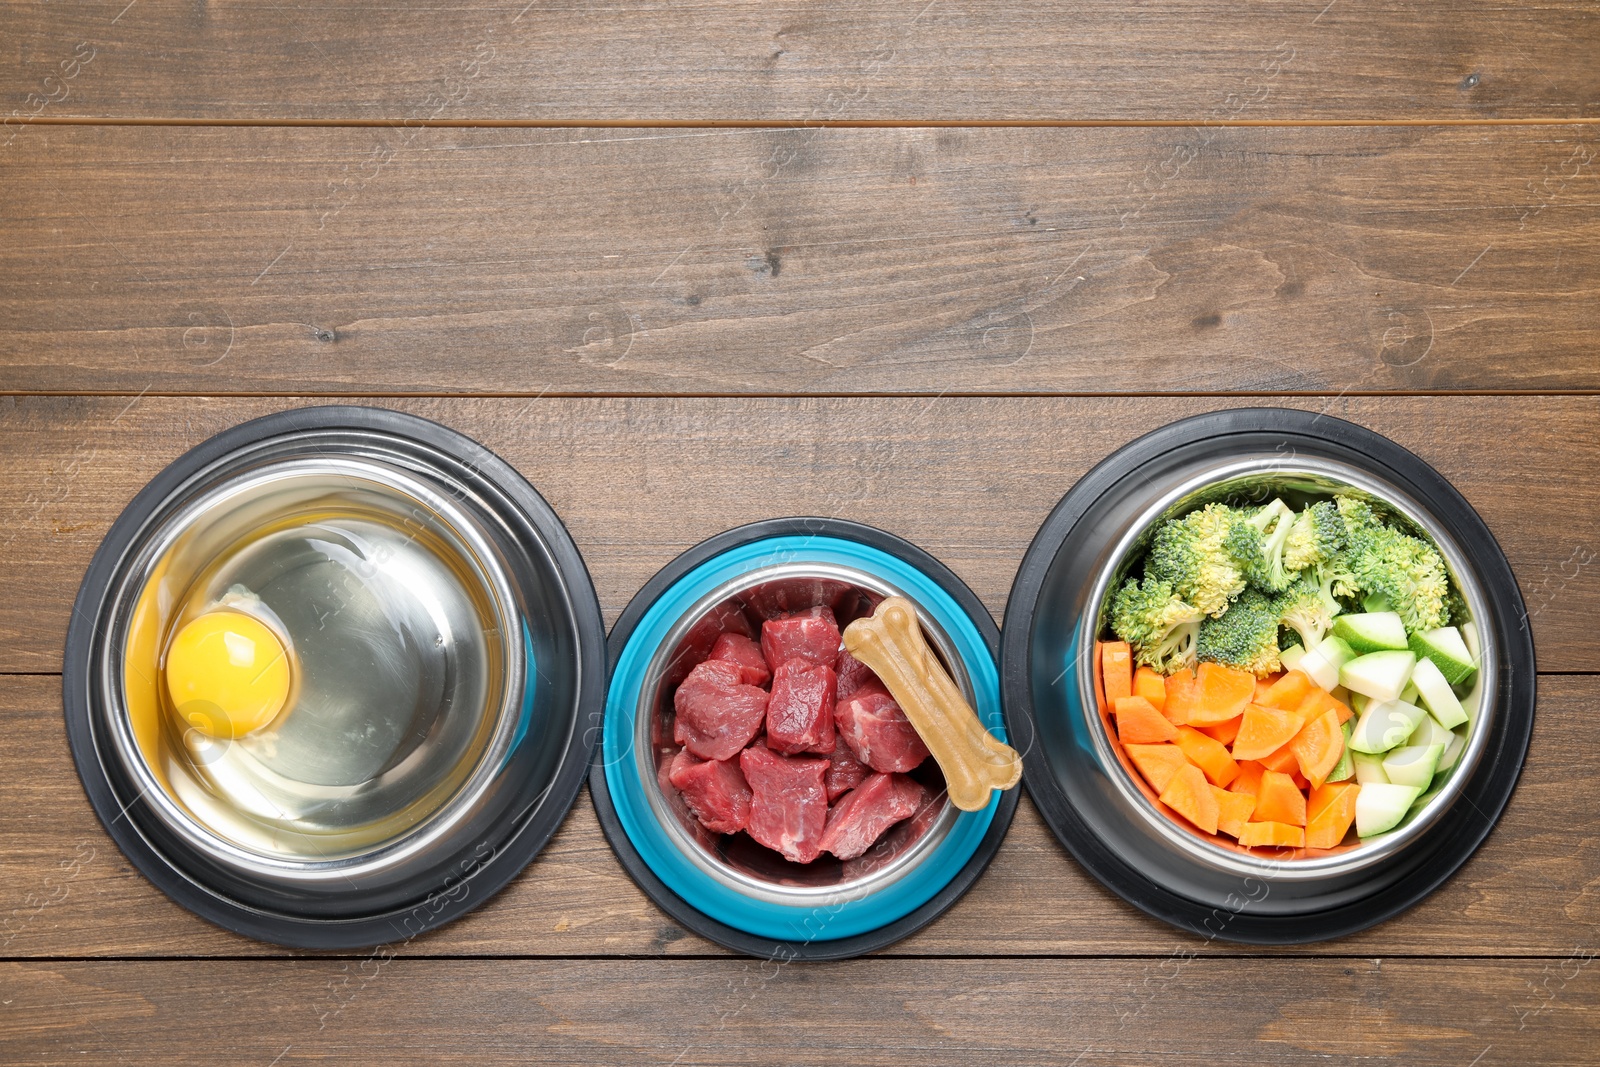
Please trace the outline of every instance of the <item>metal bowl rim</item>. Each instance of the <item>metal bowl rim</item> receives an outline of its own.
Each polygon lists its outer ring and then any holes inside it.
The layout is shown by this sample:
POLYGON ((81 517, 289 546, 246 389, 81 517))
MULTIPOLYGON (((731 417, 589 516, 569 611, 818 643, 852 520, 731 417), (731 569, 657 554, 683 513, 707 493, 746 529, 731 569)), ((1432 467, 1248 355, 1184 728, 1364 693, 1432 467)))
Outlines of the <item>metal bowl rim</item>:
MULTIPOLYGON (((727 580, 697 599, 676 619, 654 651, 645 670, 635 714, 634 761, 651 808, 678 849, 700 870, 733 890, 772 903, 808 908, 861 898, 910 874, 946 837, 959 814, 946 797, 936 822, 911 846, 888 865, 865 876, 825 886, 787 886, 747 874, 711 856, 691 838, 668 807, 657 776, 650 736, 656 696, 671 653, 686 632, 715 606, 765 582, 786 578, 817 578, 842 580, 884 596, 906 594, 884 579, 841 563, 797 562, 774 563, 727 580)), ((934 645, 952 666, 952 674, 968 701, 975 704, 976 696, 969 674, 944 630, 921 605, 913 601, 920 622, 934 645)))

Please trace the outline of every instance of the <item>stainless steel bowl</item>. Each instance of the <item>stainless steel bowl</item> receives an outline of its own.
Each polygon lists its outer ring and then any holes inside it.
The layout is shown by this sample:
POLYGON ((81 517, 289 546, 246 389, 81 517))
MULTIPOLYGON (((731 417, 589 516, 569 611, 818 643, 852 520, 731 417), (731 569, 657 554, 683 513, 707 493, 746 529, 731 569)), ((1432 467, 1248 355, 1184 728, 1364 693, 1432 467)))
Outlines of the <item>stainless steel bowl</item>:
MULTIPOLYGON (((1286 457, 1275 452, 1222 456, 1186 470, 1174 484, 1149 486, 1154 496, 1109 548, 1110 565, 1101 568, 1087 600, 1101 608, 1082 614, 1078 637, 1078 710, 1088 720, 1083 728, 1094 740, 1097 759, 1122 796, 1172 848, 1236 878, 1271 876, 1280 881, 1311 881, 1348 876, 1387 861, 1423 833, 1452 805, 1480 759, 1495 708, 1484 706, 1472 720, 1465 750, 1424 807, 1409 814, 1398 829, 1367 842, 1321 855, 1264 853, 1218 843, 1184 827, 1156 808, 1117 756, 1096 709, 1092 656, 1095 639, 1105 631, 1110 596, 1142 555, 1157 525, 1211 502, 1263 502, 1281 496, 1298 509, 1308 501, 1343 492, 1366 499, 1437 545, 1473 619, 1487 615, 1482 588, 1454 537, 1400 487, 1347 461, 1307 456, 1286 457)), ((1493 632, 1481 635, 1483 667, 1464 706, 1477 709, 1482 692, 1494 690, 1497 667, 1493 632)))
MULTIPOLYGON (((727 837, 706 832, 692 813, 662 790, 660 770, 679 748, 670 742, 673 693, 685 673, 707 652, 696 631, 707 620, 742 614, 758 632, 763 613, 754 605, 779 601, 793 611, 812 606, 811 589, 824 582, 834 605, 842 599, 853 605, 837 612, 841 630, 886 597, 906 594, 875 575, 843 565, 815 562, 778 563, 751 571, 709 592, 681 615, 651 658, 640 693, 635 739, 636 766, 651 807, 678 848, 707 875, 738 892, 775 903, 804 907, 824 907, 844 901, 860 899, 906 876, 947 836, 958 812, 945 798, 932 816, 911 819, 892 828, 863 857, 843 862, 826 855, 808 864, 795 864, 741 835, 727 837)), ((917 608, 924 632, 970 703, 977 701, 968 673, 943 630, 925 610, 917 608)), ((943 794, 943 781, 931 759, 920 770, 936 797, 943 794)))
POLYGON ((1008 728, 1024 757, 1026 784, 1048 826, 1091 874, 1138 907, 1199 935, 1256 943, 1295 943, 1325 939, 1373 925, 1418 901, 1458 868, 1490 831, 1515 785, 1531 734, 1535 680, 1531 638, 1517 585, 1503 554, 1476 512, 1449 483, 1409 451, 1371 431, 1325 415, 1286 409, 1242 409, 1197 416, 1154 431, 1104 460, 1066 494, 1037 533, 1013 583, 1002 633, 1002 689, 1008 728), (1314 494, 1347 489, 1371 498, 1438 545, 1467 605, 1482 647, 1471 734, 1460 759, 1425 805, 1387 836, 1321 853, 1258 853, 1189 830, 1157 810, 1113 748, 1093 695, 1093 646, 1102 629, 1107 596, 1130 568, 1157 522, 1210 500, 1288 495, 1295 504, 1314 494))
POLYGON ((80 590, 63 673, 69 737, 87 792, 111 835, 145 874, 184 905, 234 930, 287 944, 342 948, 412 936, 480 903, 533 857, 574 800, 598 733, 605 677, 603 627, 588 574, 557 517, 513 469, 471 440, 423 419, 385 410, 327 407, 280 413, 224 432, 174 462, 134 499, 102 544, 80 590), (201 733, 179 715, 164 680, 166 650, 179 627, 219 606, 255 615, 284 643, 293 681, 287 705, 272 722, 231 740, 201 733))
POLYGON ((663 760, 676 752, 670 725, 674 690, 725 628, 754 630, 766 618, 826 602, 843 625, 868 612, 887 594, 909 594, 930 642, 989 728, 1003 730, 995 658, 1000 636, 983 605, 953 573, 924 551, 885 531, 835 518, 799 517, 764 520, 720 533, 684 552, 648 580, 620 615, 610 636, 611 675, 604 737, 591 766, 590 789, 600 825, 626 872, 664 912, 686 928, 736 951, 782 961, 842 959, 881 949, 935 920, 975 882, 999 848, 1014 812, 1020 790, 999 792, 981 812, 959 812, 942 797, 944 782, 931 759, 912 773, 941 800, 889 832, 861 857, 844 863, 826 856, 804 866, 788 863, 744 836, 707 833, 662 776, 663 760))

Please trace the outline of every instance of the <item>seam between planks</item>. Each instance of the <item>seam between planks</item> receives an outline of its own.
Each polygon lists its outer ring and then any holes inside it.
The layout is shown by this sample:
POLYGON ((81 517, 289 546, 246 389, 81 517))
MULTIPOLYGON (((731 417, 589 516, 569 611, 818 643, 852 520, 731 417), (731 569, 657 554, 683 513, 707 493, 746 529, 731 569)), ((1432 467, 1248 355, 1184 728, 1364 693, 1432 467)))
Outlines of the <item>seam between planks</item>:
POLYGON ((833 391, 671 392, 649 391, 529 391, 411 392, 364 390, 357 392, 332 392, 325 389, 274 391, 194 390, 168 391, 10 390, 0 388, 0 397, 35 398, 100 398, 171 399, 214 398, 243 399, 425 399, 448 400, 542 399, 775 400, 798 399, 915 399, 933 396, 938 399, 1164 399, 1385 398, 1437 399, 1480 397, 1579 398, 1600 396, 1600 389, 1572 389, 1392 390, 1224 391, 1122 392, 1094 391, 882 391, 842 392, 833 391))
POLYGON ((1600 125, 1600 117, 1352 119, 1259 119, 1255 120, 1129 119, 837 119, 756 120, 711 118, 678 120, 646 119, 323 119, 305 118, 219 119, 215 118, 50 116, 37 118, 18 125, 195 127, 208 128, 359 128, 392 127, 456 129, 574 129, 597 128, 649 129, 740 129, 763 130, 814 129, 925 129, 1042 128, 1079 129, 1112 128, 1266 128, 1504 127, 1560 125, 1583 126, 1600 125))

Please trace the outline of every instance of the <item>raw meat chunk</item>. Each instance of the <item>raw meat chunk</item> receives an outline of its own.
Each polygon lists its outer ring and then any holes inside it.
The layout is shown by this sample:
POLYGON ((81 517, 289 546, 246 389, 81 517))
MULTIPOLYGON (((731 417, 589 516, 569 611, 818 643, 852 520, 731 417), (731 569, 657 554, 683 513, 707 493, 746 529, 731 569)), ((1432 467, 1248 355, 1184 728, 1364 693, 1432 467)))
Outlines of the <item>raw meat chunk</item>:
POLYGON ((832 611, 826 607, 817 607, 801 613, 766 621, 762 627, 760 643, 766 661, 774 670, 788 659, 798 656, 820 666, 834 667, 841 647, 841 635, 832 611))
POLYGON ((748 591, 744 596, 747 608, 757 619, 766 620, 805 611, 818 606, 826 606, 837 613, 841 600, 856 600, 854 587, 838 580, 819 578, 784 578, 767 582, 748 591))
POLYGON ((864 682, 877 679, 875 673, 864 664, 857 660, 846 650, 841 650, 835 669, 837 677, 837 698, 843 700, 858 690, 864 682))
POLYGON ((727 759, 733 756, 755 736, 764 721, 768 694, 759 687, 742 684, 740 667, 724 661, 708 660, 695 667, 674 694, 675 721, 674 738, 694 755, 704 759, 727 759))
POLYGON ((833 803, 838 797, 859 785, 872 772, 863 764, 857 760, 847 744, 837 744, 834 750, 829 756, 829 767, 825 775, 825 783, 829 804, 833 803))
POLYGON ((929 756, 929 751, 894 699, 880 681, 874 678, 864 683, 848 697, 838 702, 835 712, 839 734, 860 760, 876 771, 887 773, 911 771, 929 756))
POLYGON ((726 631, 754 637, 754 631, 741 606, 736 601, 728 601, 716 606, 693 625, 681 640, 663 674, 664 684, 670 688, 679 684, 697 665, 708 657, 718 636, 726 631))
POLYGON ((791 758, 778 755, 763 747, 753 747, 740 752, 739 763, 753 794, 746 830, 756 842, 776 851, 792 862, 809 863, 820 855, 820 841, 829 815, 824 779, 829 762, 820 758, 791 758))
POLYGON ((678 753, 672 762, 669 773, 670 783, 680 791, 689 808, 707 829, 717 833, 730 834, 743 830, 749 818, 752 793, 735 760, 701 761, 685 748, 678 753))
POLYGON ((767 745, 775 751, 789 756, 803 752, 831 753, 837 744, 833 712, 836 702, 836 681, 832 667, 812 665, 806 658, 794 657, 782 663, 774 670, 771 692, 766 711, 767 745))
POLYGON ((709 659, 732 663, 740 669, 742 682, 748 685, 765 686, 771 677, 772 673, 757 642, 751 638, 742 634, 728 632, 719 635, 711 649, 709 659))
POLYGON ((872 775, 862 784, 842 797, 829 813, 820 843, 820 848, 845 861, 860 856, 892 825, 913 815, 921 808, 926 795, 922 785, 903 775, 878 773, 872 775))

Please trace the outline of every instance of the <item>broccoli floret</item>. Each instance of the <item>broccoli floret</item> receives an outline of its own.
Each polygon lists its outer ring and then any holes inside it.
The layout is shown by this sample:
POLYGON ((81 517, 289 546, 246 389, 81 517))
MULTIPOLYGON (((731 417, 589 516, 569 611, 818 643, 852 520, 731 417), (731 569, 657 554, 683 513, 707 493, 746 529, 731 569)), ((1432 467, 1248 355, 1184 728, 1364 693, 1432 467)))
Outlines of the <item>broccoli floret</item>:
POLYGON ((1347 538, 1355 536, 1358 532, 1382 526, 1383 522, 1366 502, 1346 495, 1335 495, 1333 502, 1345 526, 1347 538))
POLYGON ((1156 531, 1146 562, 1146 574, 1168 584, 1176 595, 1205 613, 1214 616, 1220 615, 1227 609, 1230 599, 1242 592, 1246 583, 1238 561, 1227 546, 1231 536, 1244 525, 1237 511, 1222 504, 1210 504, 1179 519, 1166 522, 1156 531))
POLYGON ((1302 647, 1309 650, 1322 640, 1332 625, 1335 611, 1323 597, 1321 586, 1312 575, 1304 575, 1288 588, 1275 602, 1280 623, 1298 633, 1302 647))
POLYGON ((1229 540, 1229 548, 1239 553, 1245 575, 1250 584, 1267 593, 1278 593, 1287 588, 1297 576, 1298 569, 1291 570, 1285 566, 1285 546, 1294 525, 1295 514, 1283 500, 1276 499, 1246 515, 1244 524, 1258 535, 1253 539, 1237 533, 1229 540), (1254 540, 1254 552, 1245 547, 1254 540))
POLYGON ((1311 573, 1318 583, 1322 598, 1332 614, 1337 615, 1343 608, 1339 600, 1352 598, 1359 595, 1360 590, 1347 553, 1341 552, 1311 568, 1311 573))
POLYGON ((1258 590, 1251 588, 1241 593, 1220 617, 1208 619, 1201 624, 1196 651, 1199 659, 1249 671, 1259 677, 1275 672, 1280 666, 1278 642, 1279 620, 1273 602, 1258 590))
POLYGON ((1424 631, 1444 626, 1449 612, 1445 601, 1449 593, 1449 577, 1439 553, 1427 542, 1383 524, 1366 504, 1343 496, 1334 498, 1346 523, 1348 544, 1345 554, 1355 587, 1364 594, 1382 596, 1402 620, 1409 633, 1424 631))
POLYGON ((1447 611, 1446 624, 1458 626, 1470 620, 1470 614, 1464 596, 1452 581, 1445 599, 1446 613, 1447 611))
POLYGON ((1284 546, 1284 564, 1286 568, 1297 571, 1326 562, 1343 549, 1346 539, 1345 525, 1336 505, 1330 501, 1319 501, 1302 511, 1296 518, 1284 546))
POLYGON ((1195 646, 1204 613, 1175 595, 1170 584, 1147 576, 1141 583, 1130 577, 1114 596, 1111 607, 1112 626, 1118 637, 1133 646, 1136 661, 1167 675, 1195 662, 1195 646))

